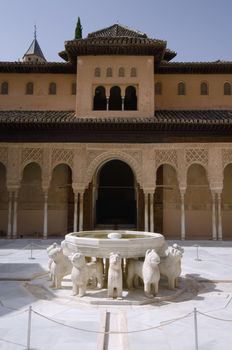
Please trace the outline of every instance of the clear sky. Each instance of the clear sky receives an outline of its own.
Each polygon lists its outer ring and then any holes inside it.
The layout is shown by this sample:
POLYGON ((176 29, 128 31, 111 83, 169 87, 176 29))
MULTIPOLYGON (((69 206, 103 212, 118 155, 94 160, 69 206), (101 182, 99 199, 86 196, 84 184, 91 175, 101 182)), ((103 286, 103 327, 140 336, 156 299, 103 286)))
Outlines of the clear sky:
POLYGON ((117 22, 146 33, 151 38, 166 40, 169 48, 177 52, 176 61, 208 61, 223 60, 232 61, 232 0, 108 0, 0 0, 0 61, 16 61, 21 58, 28 48, 33 39, 34 24, 38 25, 37 38, 47 61, 61 61, 57 53, 64 49, 64 41, 73 39, 77 17, 80 16, 83 29, 83 37, 87 36, 88 33, 111 25, 117 22))

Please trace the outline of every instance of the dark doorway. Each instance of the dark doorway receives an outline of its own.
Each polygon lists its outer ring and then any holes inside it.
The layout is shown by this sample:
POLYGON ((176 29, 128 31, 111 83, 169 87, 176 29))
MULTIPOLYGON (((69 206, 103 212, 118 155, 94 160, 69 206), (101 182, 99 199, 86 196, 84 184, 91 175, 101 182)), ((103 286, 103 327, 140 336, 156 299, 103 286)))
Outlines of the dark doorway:
POLYGON ((106 163, 101 169, 99 173, 98 184, 98 194, 96 204, 96 223, 99 227, 101 225, 116 229, 123 227, 131 227, 135 228, 137 220, 136 217, 136 206, 134 182, 134 176, 130 167, 125 163, 119 160, 113 160, 106 163))
POLYGON ((122 106, 121 89, 117 86, 115 86, 110 89, 109 107, 109 110, 122 110, 122 106))

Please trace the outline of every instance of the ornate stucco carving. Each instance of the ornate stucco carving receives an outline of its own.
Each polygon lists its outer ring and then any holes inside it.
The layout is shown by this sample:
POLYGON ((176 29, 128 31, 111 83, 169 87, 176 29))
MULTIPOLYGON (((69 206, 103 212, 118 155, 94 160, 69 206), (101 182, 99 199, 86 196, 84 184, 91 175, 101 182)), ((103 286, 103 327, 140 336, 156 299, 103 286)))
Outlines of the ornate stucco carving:
POLYGON ((7 187, 10 188, 14 188, 16 189, 20 187, 21 177, 21 149, 18 147, 13 146, 8 148, 8 158, 7 177, 7 187))
POLYGON ((73 163, 73 150, 71 149, 65 149, 55 148, 57 149, 53 149, 52 154, 52 168, 53 168, 57 165, 62 163, 65 164, 69 165, 72 169, 73 163))
POLYGON ((37 163, 42 167, 43 163, 43 150, 40 148, 23 148, 22 151, 22 156, 21 160, 22 168, 23 168, 28 164, 32 162, 36 162, 37 163))
POLYGON ((222 162, 224 169, 228 164, 232 163, 232 149, 222 149, 222 162))
POLYGON ((207 167, 208 161, 208 149, 204 148, 188 148, 190 149, 186 149, 186 165, 189 166, 192 164, 197 163, 202 165, 205 167, 207 167))
POLYGON ((0 150, 0 161, 3 165, 7 166, 8 154, 8 152, 7 147, 1 147, 0 150))
POLYGON ((167 164, 168 164, 172 166, 177 170, 178 166, 177 157, 177 151, 174 149, 164 149, 162 150, 155 150, 155 154, 156 170, 160 165, 167 164))

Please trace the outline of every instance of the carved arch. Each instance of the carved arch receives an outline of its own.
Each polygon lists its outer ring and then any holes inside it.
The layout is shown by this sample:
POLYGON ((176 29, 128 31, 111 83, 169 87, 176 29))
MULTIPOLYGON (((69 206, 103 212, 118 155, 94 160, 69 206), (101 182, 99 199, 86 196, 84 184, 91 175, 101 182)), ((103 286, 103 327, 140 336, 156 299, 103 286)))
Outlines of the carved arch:
POLYGON ((131 168, 137 181, 137 182, 141 183, 142 179, 142 175, 141 168, 138 163, 134 158, 123 152, 116 152, 118 151, 112 152, 105 152, 100 155, 93 160, 88 167, 86 174, 86 187, 91 182, 94 175, 99 168, 101 166, 105 163, 111 160, 115 160, 115 159, 123 161, 128 164, 131 168))

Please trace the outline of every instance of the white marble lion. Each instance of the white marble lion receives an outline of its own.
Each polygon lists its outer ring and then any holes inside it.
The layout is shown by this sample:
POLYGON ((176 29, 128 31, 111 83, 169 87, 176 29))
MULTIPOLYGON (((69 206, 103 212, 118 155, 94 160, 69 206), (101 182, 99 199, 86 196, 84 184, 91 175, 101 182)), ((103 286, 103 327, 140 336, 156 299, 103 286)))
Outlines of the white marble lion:
POLYGON ((109 259, 108 281, 108 298, 112 298, 116 297, 119 299, 123 298, 122 297, 122 285, 123 281, 122 276, 122 259, 119 253, 111 253, 109 259))
POLYGON ((181 272, 181 261, 183 254, 184 249, 176 244, 172 245, 174 246, 168 248, 167 252, 167 256, 163 258, 161 258, 161 263, 160 261, 159 267, 161 275, 167 277, 168 281, 168 285, 169 289, 174 289, 178 287, 178 277, 180 276, 181 272))
POLYGON ((139 260, 131 259, 128 261, 127 282, 128 289, 131 289, 133 287, 134 279, 139 276, 144 282, 144 292, 147 297, 152 297, 158 293, 158 286, 160 278, 160 274, 159 267, 160 259, 158 255, 154 249, 149 249, 146 253, 144 262, 139 260))
POLYGON ((72 265, 68 257, 63 254, 63 251, 61 247, 57 247, 52 249, 49 251, 49 257, 52 261, 50 269, 50 271, 52 283, 51 287, 56 288, 61 288, 61 282, 64 277, 65 276, 70 274, 71 273, 72 265))
POLYGON ((86 261, 85 257, 82 253, 78 252, 71 257, 72 269, 71 274, 71 278, 73 285, 73 295, 77 295, 81 297, 85 295, 87 287, 87 285, 90 279, 97 279, 98 285, 96 285, 100 288, 102 288, 103 284, 103 267, 101 261, 92 262, 86 263, 86 261))
POLYGON ((50 245, 47 249, 47 253, 49 258, 48 263, 49 277, 51 280, 51 267, 53 260, 50 256, 51 256, 51 251, 59 246, 58 245, 55 241, 54 243, 50 245))

